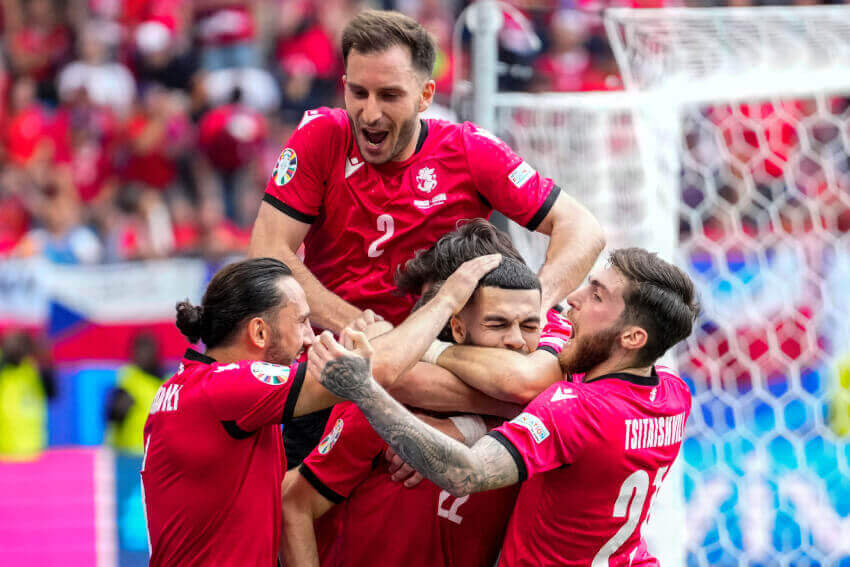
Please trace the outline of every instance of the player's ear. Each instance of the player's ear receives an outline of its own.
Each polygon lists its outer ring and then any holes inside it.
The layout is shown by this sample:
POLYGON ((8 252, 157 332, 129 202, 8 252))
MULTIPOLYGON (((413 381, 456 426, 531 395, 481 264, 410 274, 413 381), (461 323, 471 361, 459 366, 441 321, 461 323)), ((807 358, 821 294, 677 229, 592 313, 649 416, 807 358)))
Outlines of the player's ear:
POLYGON ((425 111, 429 108, 433 101, 436 86, 434 79, 429 79, 424 84, 420 96, 418 108, 418 112, 421 113, 425 111))
POLYGON ((466 335, 467 333, 465 325, 460 318, 456 316, 452 316, 449 322, 454 340, 457 344, 465 344, 466 335))
POLYGON ((254 346, 261 349, 265 349, 268 343, 269 337, 269 330, 261 317, 254 317, 249 321, 248 326, 249 339, 254 346))
POLYGON ((646 344, 648 337, 646 330, 641 327, 633 325, 631 325, 624 328, 620 336, 620 343, 623 348, 630 351, 636 351, 642 348, 646 344))

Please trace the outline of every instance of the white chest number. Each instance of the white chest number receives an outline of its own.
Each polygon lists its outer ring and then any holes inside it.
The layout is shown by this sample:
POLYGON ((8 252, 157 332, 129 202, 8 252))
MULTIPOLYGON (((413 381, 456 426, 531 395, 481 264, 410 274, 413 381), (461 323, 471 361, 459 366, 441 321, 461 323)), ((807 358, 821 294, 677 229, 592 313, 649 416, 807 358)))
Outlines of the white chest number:
POLYGON ((378 248, 394 235, 394 221, 393 217, 387 214, 383 214, 377 217, 377 230, 385 233, 374 241, 373 240, 368 249, 368 256, 371 258, 376 258, 382 255, 384 250, 378 248))
MULTIPOLYGON (((591 567, 608 567, 610 557, 626 542, 636 529, 642 513, 649 487, 649 474, 643 470, 636 470, 623 483, 614 506, 613 517, 618 518, 626 517, 626 521, 614 535, 611 539, 606 542, 593 559, 591 567)), ((654 500, 668 467, 663 467, 657 470, 653 484, 655 490, 650 501, 650 508, 654 500)))
POLYGON ((437 509, 437 515, 459 525, 463 519, 458 512, 459 508, 469 499, 470 495, 466 495, 458 498, 455 498, 450 507, 444 507, 448 500, 454 497, 448 492, 443 490, 440 492, 437 509))

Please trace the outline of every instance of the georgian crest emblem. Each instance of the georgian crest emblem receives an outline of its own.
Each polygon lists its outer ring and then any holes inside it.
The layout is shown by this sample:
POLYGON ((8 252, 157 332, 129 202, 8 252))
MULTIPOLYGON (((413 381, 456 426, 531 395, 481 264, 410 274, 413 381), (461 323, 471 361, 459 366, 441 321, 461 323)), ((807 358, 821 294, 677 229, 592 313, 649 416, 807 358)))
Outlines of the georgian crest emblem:
POLYGON ((416 178, 417 188, 421 191, 427 194, 432 192, 437 186, 437 181, 434 168, 424 167, 419 170, 416 178))

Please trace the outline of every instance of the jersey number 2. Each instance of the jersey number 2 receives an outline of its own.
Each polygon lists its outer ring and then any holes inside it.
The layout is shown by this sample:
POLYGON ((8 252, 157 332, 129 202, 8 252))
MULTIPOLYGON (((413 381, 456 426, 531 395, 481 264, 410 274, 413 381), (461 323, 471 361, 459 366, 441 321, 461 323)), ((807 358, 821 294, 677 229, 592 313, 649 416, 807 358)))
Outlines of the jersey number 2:
POLYGON ((382 255, 384 250, 378 248, 394 235, 394 220, 392 216, 387 214, 383 214, 377 217, 377 230, 384 233, 383 235, 371 242, 371 243, 368 249, 368 257, 372 258, 376 258, 382 255))
MULTIPOLYGON (((610 540, 606 542, 593 559, 591 567, 608 567, 610 558, 628 539, 636 529, 642 513, 649 487, 649 474, 643 470, 636 470, 623 483, 614 506, 613 517, 618 518, 627 517, 626 521, 610 540)), ((660 467, 656 473, 653 485, 655 489, 650 503, 651 507, 668 467, 660 467)))
POLYGON ((444 505, 448 499, 452 497, 450 493, 444 490, 440 492, 437 509, 437 515, 450 521, 460 525, 463 519, 458 512, 459 508, 469 499, 470 495, 466 495, 461 497, 455 498, 450 507, 445 508, 444 505))

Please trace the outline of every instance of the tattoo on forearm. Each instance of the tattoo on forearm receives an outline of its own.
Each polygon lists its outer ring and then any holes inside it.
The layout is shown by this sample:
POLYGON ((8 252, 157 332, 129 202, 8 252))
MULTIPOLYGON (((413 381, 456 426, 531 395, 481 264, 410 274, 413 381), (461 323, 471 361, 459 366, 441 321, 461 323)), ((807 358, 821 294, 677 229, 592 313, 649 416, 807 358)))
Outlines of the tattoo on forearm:
POLYGON ((327 363, 322 371, 322 383, 324 387, 337 396, 357 402, 370 394, 370 369, 368 361, 360 357, 346 356, 327 363))
POLYGON ((512 458, 504 448, 493 439, 485 437, 471 449, 432 428, 419 420, 391 398, 383 391, 359 404, 376 432, 384 438, 403 460, 439 486, 455 494, 464 494, 492 489, 512 484, 518 481, 518 471, 512 458))

